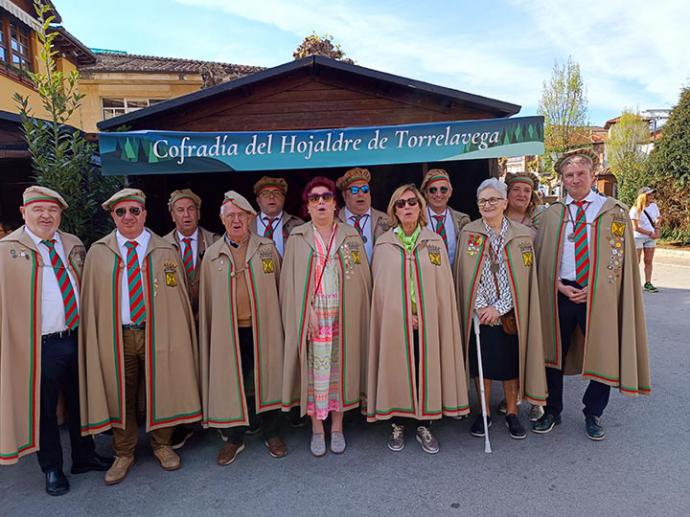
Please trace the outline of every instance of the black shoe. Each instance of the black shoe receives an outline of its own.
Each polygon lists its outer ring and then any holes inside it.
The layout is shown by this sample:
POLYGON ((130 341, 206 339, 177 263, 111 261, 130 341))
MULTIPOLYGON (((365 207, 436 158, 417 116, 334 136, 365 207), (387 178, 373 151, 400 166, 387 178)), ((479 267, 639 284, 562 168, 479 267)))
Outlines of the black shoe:
POLYGON ((245 432, 245 434, 249 435, 253 435, 259 433, 261 430, 261 425, 258 423, 250 423, 250 425, 245 432))
POLYGON ((107 458, 94 453, 92 457, 88 461, 72 465, 71 472, 73 474, 81 474, 92 471, 106 471, 113 465, 113 458, 107 458))
POLYGON ((560 415, 556 416, 550 413, 545 413, 540 419, 533 423, 532 428, 532 432, 540 434, 545 434, 551 432, 555 426, 561 424, 561 419, 560 415))
POLYGON ((62 470, 55 469, 57 470, 52 470, 45 473, 46 481, 46 491, 48 495, 55 496, 60 496, 68 493, 70 488, 69 483, 62 470))
POLYGON ((506 426, 509 430, 512 439, 525 439, 527 435, 526 431, 516 414, 507 414, 505 422, 506 426))
POLYGON ((171 442, 171 447, 173 450, 177 450, 183 447, 188 440, 194 435, 194 431, 191 427, 185 426, 176 426, 173 432, 171 442))
MULTIPOLYGON (((470 430, 470 435, 477 437, 485 437, 483 418, 480 414, 475 420, 470 430)), ((487 428, 490 428, 492 425, 492 421, 490 416, 487 416, 487 428)))
POLYGON ((600 441, 604 439, 606 435, 604 428, 600 425, 598 417, 589 415, 585 415, 586 430, 586 434, 589 439, 596 441, 600 441))

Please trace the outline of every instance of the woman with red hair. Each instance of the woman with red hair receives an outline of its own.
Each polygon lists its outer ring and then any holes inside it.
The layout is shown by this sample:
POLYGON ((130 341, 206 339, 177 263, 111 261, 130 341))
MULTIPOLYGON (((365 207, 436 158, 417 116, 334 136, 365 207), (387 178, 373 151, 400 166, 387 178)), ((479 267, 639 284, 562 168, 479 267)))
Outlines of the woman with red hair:
POLYGON ((311 453, 322 457, 326 452, 324 421, 331 416, 330 449, 337 454, 344 452, 346 444, 343 432, 343 416, 345 411, 359 407, 364 385, 369 324, 371 277, 364 245, 357 230, 336 220, 336 185, 325 177, 315 177, 305 187, 302 196, 304 214, 309 216, 310 221, 293 229, 287 242, 281 274, 280 290, 282 313, 285 332, 285 347, 283 389, 283 411, 299 405, 302 415, 310 415, 312 426, 311 453))

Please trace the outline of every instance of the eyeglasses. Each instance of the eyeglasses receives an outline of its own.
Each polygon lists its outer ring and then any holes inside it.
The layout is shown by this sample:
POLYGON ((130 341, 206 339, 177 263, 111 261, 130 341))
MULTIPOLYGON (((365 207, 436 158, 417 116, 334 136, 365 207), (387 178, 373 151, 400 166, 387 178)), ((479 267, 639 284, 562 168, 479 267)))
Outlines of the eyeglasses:
POLYGON ((491 206, 496 206, 499 202, 503 200, 503 198, 496 197, 492 197, 490 198, 483 199, 479 199, 478 198, 477 203, 479 207, 484 207, 488 205, 491 206))
POLYGON ((134 216, 138 216, 142 213, 142 209, 140 207, 132 206, 128 208, 128 209, 124 207, 121 207, 114 210, 115 215, 120 218, 124 217, 127 212, 128 210, 130 214, 134 216))
POLYGON ((418 205, 418 201, 416 197, 411 197, 413 198, 401 199, 397 200, 395 203, 395 207, 399 209, 401 209, 405 207, 405 205, 410 206, 408 207, 413 207, 418 205))
POLYGON ((326 192, 321 194, 309 194, 307 197, 309 204, 317 204, 321 199, 325 202, 331 202, 334 198, 334 194, 331 192, 326 192))
POLYGON ((349 190, 351 194, 355 195, 359 193, 360 192, 364 194, 366 194, 370 192, 370 187, 367 185, 363 185, 361 186, 352 186, 347 190, 349 190))
POLYGON ((449 192, 449 187, 445 186, 440 186, 442 187, 430 187, 427 189, 430 194, 434 194, 434 195, 440 192, 441 194, 445 194, 449 192))
POLYGON ((282 197, 283 195, 282 191, 276 190, 262 190, 259 195, 260 197, 265 198, 275 198, 282 197))

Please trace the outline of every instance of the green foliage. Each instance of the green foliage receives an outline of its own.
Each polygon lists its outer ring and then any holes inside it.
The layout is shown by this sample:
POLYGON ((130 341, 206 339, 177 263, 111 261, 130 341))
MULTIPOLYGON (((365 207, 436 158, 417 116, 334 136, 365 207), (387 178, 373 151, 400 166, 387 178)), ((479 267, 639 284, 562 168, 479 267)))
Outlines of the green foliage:
POLYGON ((656 143, 647 163, 647 170, 653 185, 657 190, 657 199, 664 221, 662 235, 668 238, 690 243, 690 204, 689 200, 690 184, 690 86, 682 89, 679 101, 670 114, 669 119, 663 127, 661 139, 656 143))
POLYGON ((648 158, 643 146, 649 143, 650 136, 648 123, 636 113, 626 110, 620 116, 618 121, 611 129, 607 147, 608 160, 611 171, 617 179, 619 199, 629 206, 634 204, 640 188, 650 183, 646 163, 648 158))
POLYGON ((17 93, 14 97, 19 109, 23 131, 32 159, 32 166, 36 183, 53 189, 61 193, 71 207, 63 213, 62 228, 66 231, 75 234, 82 238, 87 246, 109 230, 111 223, 105 212, 99 208, 99 200, 105 199, 122 186, 122 178, 104 178, 91 162, 96 147, 79 131, 66 125, 78 109, 83 98, 77 87, 79 76, 77 70, 66 74, 57 70, 54 43, 57 33, 48 31, 55 16, 50 15, 50 7, 38 0, 34 3, 41 25, 38 35, 40 43, 40 59, 45 68, 45 72, 29 72, 29 77, 34 83, 44 109, 49 115, 49 120, 33 119, 28 97, 23 97, 17 93))
POLYGON ((562 65, 555 61, 550 80, 544 81, 542 95, 538 107, 538 114, 544 116, 545 120, 544 138, 545 152, 541 159, 544 172, 552 172, 555 161, 554 156, 572 148, 581 147, 590 143, 591 132, 588 127, 587 106, 586 92, 579 65, 570 58, 562 65))

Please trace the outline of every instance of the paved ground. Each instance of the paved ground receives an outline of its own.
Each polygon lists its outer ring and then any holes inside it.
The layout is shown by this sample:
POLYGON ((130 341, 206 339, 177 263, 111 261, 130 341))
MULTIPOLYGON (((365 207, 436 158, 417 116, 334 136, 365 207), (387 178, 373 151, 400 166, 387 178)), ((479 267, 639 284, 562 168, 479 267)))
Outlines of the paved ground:
MULTIPOLYGON (((106 488, 99 473, 71 476, 72 490, 66 497, 50 498, 43 491, 43 480, 34 457, 25 458, 18 466, 0 468, 0 515, 48 516, 127 515, 223 515, 244 516, 275 515, 534 515, 541 510, 550 515, 688 515, 690 478, 690 396, 685 383, 690 371, 690 260, 679 256, 659 259, 654 281, 663 291, 646 297, 654 391, 650 398, 633 399, 614 393, 604 421, 609 437, 598 444, 585 438, 579 400, 586 385, 576 378, 566 383, 566 406, 562 425, 548 436, 530 434, 525 441, 511 441, 499 417, 492 431, 494 452, 490 455, 483 453, 483 441, 469 436, 470 421, 447 421, 434 426, 442 448, 439 455, 425 455, 411 438, 402 452, 392 453, 385 447, 388 425, 350 424, 346 431, 350 447, 343 456, 310 457, 306 430, 285 432, 291 455, 281 460, 271 460, 257 436, 249 439, 247 450, 229 467, 216 467, 214 459, 221 442, 212 431, 196 437, 182 452, 184 469, 171 473, 161 471, 146 446, 139 447, 137 464, 123 484, 106 488)), ((98 437, 99 450, 108 451, 109 437, 98 437)))

